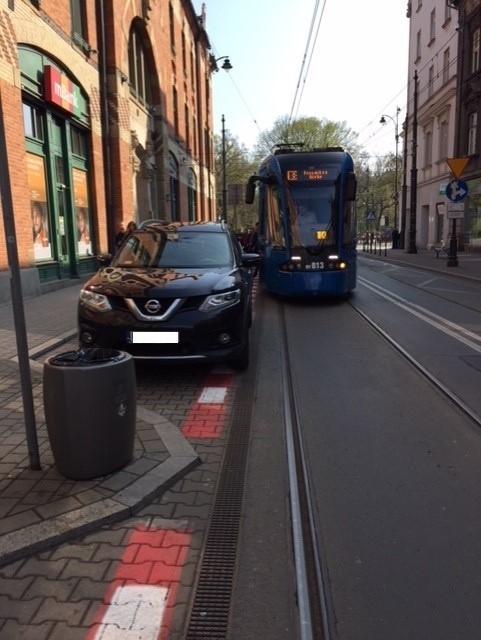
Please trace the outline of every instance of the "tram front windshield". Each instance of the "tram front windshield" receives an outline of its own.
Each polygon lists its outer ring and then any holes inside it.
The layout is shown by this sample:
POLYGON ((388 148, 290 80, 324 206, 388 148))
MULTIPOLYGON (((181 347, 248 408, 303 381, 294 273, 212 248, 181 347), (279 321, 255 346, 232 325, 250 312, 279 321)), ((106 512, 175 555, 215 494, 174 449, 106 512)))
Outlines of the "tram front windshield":
POLYGON ((298 246, 329 245, 335 244, 336 232, 336 225, 335 206, 336 191, 334 183, 328 184, 324 183, 322 187, 290 187, 288 197, 290 214, 291 236, 293 240, 293 244, 298 246))

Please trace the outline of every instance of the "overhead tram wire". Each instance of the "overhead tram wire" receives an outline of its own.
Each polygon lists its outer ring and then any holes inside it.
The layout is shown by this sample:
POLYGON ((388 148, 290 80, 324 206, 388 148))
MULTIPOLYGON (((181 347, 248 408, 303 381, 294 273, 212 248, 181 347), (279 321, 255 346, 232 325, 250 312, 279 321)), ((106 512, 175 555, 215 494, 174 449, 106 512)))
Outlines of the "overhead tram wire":
POLYGON ((311 46, 311 42, 317 19, 317 15, 319 10, 320 0, 316 0, 310 27, 300 71, 290 115, 288 121, 288 127, 293 119, 294 110, 296 117, 298 112, 302 96, 316 44, 317 39, 325 8, 327 0, 324 0, 318 22, 313 43, 311 46), (308 58, 307 67, 305 74, 304 73, 307 58, 308 58), (302 90, 300 87, 302 82, 302 90))

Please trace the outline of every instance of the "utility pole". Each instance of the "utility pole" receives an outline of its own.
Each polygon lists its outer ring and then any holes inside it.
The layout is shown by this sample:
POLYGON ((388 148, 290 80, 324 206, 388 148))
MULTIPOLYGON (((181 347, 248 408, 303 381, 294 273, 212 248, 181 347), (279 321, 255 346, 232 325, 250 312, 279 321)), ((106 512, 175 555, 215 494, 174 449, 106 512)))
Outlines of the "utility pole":
POLYGON ((407 142, 408 120, 407 116, 403 125, 404 134, 403 149, 403 181, 401 191, 401 216, 400 239, 400 249, 405 249, 406 221, 407 195, 407 142))

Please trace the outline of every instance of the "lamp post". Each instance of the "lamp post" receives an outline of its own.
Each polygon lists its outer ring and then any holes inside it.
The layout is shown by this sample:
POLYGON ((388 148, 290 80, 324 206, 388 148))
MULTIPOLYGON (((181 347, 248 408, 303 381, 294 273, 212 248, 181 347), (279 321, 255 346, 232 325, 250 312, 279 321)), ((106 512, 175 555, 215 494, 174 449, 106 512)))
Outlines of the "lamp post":
POLYGON ((227 191, 226 168, 226 157, 225 124, 225 118, 222 114, 222 217, 225 222, 227 219, 227 191))
MULTIPOLYGON (((226 149, 225 126, 225 118, 222 114, 222 128, 221 132, 222 136, 222 218, 227 221, 227 186, 226 163, 226 149)), ((224 60, 221 68, 226 71, 230 71, 233 67, 228 56, 223 56, 216 58, 212 55, 210 58, 210 69, 212 73, 216 72, 220 69, 217 64, 220 60, 224 60)))
POLYGON ((398 118, 401 110, 398 106, 396 109, 396 114, 395 118, 388 115, 382 115, 380 122, 382 125, 386 124, 386 118, 389 118, 393 123, 395 127, 395 191, 394 198, 395 214, 394 212, 395 227, 398 228, 399 221, 398 220, 398 205, 399 201, 398 192, 398 151, 399 139, 398 118))

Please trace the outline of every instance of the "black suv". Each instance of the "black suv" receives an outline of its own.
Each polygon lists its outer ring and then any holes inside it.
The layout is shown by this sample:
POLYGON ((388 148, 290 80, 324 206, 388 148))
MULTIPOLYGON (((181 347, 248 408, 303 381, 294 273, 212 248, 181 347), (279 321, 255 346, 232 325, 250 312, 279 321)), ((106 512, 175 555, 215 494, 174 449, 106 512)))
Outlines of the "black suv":
POLYGON ((80 293, 78 308, 79 343, 81 347, 107 347, 128 352, 138 359, 155 359, 169 361, 225 362, 235 369, 246 369, 249 361, 249 331, 252 320, 252 286, 253 272, 259 260, 258 254, 245 254, 236 236, 224 223, 200 222, 159 224, 152 223, 134 231, 126 237, 111 261, 108 255, 106 264, 86 284, 80 293))

